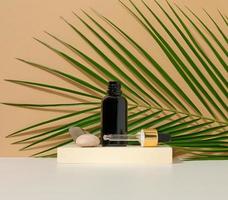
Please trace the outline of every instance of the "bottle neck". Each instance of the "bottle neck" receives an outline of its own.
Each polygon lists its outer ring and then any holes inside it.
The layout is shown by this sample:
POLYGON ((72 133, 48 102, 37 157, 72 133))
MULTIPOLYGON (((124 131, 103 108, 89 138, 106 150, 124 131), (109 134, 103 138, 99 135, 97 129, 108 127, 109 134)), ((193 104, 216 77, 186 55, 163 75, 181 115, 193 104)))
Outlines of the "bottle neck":
POLYGON ((110 81, 108 86, 108 90, 107 91, 108 95, 113 96, 120 96, 122 92, 121 91, 121 87, 120 82, 116 81, 110 81))
POLYGON ((109 90, 107 92, 109 96, 121 96, 122 92, 121 91, 109 90))

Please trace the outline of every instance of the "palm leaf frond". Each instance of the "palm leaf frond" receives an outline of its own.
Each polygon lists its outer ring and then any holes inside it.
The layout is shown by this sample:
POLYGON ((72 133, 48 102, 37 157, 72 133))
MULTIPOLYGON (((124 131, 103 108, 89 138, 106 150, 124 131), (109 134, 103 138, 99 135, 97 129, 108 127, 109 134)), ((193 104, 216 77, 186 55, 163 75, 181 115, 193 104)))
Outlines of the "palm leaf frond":
POLYGON ((225 34, 216 22, 204 8, 204 11, 210 19, 214 24, 222 36, 225 41, 227 42, 225 43, 228 43, 228 39, 226 35, 225 34))
MULTIPOLYGON (((139 24, 152 41, 156 42, 169 64, 164 67, 155 59, 153 54, 148 51, 125 30, 111 20, 94 10, 91 14, 82 9, 82 17, 73 12, 77 20, 95 37, 96 41, 90 39, 72 23, 62 18, 71 31, 88 45, 102 61, 86 54, 74 44, 70 44, 48 32, 46 34, 72 52, 73 56, 40 40, 36 40, 75 68, 75 72, 79 71, 88 77, 89 81, 84 80, 73 74, 69 74, 51 67, 22 59, 17 59, 28 65, 50 73, 62 79, 73 83, 74 89, 59 86, 52 84, 18 80, 7 80, 7 81, 37 89, 52 90, 60 93, 64 93, 82 97, 85 102, 39 104, 27 103, 3 103, 7 105, 30 108, 66 107, 73 106, 79 110, 34 124, 8 135, 20 138, 14 144, 26 145, 20 150, 28 150, 34 148, 40 149, 41 144, 48 143, 48 147, 39 151, 33 155, 37 157, 56 156, 56 148, 72 142, 67 133, 70 126, 79 126, 99 136, 100 130, 100 102, 105 93, 105 88, 108 80, 121 80, 124 93, 129 102, 128 125, 128 134, 134 134, 144 128, 152 127, 157 128, 159 132, 171 135, 172 141, 168 143, 182 157, 192 160, 198 159, 203 160, 211 159, 218 160, 228 158, 228 126, 227 115, 228 110, 226 100, 228 96, 228 85, 225 75, 220 69, 227 72, 227 39, 226 34, 210 14, 205 11, 206 15, 210 19, 220 35, 218 36, 214 33, 213 28, 208 25, 189 8, 183 9, 179 6, 166 1, 168 9, 156 0, 154 5, 160 9, 162 15, 156 14, 149 3, 142 1, 140 6, 130 0, 125 0, 130 4, 120 2, 139 24), (173 76, 167 72, 166 67, 176 71, 186 87, 195 97, 191 98, 177 82, 173 76), (201 44, 201 40, 205 43, 218 62, 218 66, 213 58, 208 55, 201 44), (28 131, 32 131, 42 127, 49 127, 48 130, 38 130, 38 134, 27 136, 23 134, 28 131), (178 40, 172 30, 167 27, 166 19, 182 39, 178 40), (162 29, 161 33, 151 21, 151 16, 162 29), (50 127, 53 123, 61 122, 65 120, 70 120, 56 127, 50 127), (135 51, 148 61, 149 67, 144 63, 135 51), (49 144, 52 139, 58 139, 58 144, 49 144), (153 70, 159 73, 162 79, 155 75, 153 70), (103 45, 99 47, 96 42, 103 45), (186 25, 186 20, 191 26, 186 25), (225 41, 220 41, 219 36, 225 41), (117 63, 122 63, 120 68, 117 63), (123 44, 119 37, 124 41, 123 44), (127 47, 124 42, 128 43, 127 47)), ((227 17, 218 10, 222 22, 227 25, 227 17)))
MULTIPOLYGON (((189 8, 187 8, 192 14, 201 24, 207 31, 213 39, 221 49, 224 53, 226 55, 228 55, 228 52, 224 46, 219 40, 216 36, 211 30, 198 16, 189 8)), ((223 78, 222 75, 220 78, 224 79, 223 78)), ((227 66, 225 69, 227 70, 227 66)))
POLYGON ((58 107, 73 106, 81 106, 96 105, 100 104, 100 102, 88 102, 86 103, 73 103, 57 104, 29 104, 13 103, 2 103, 2 104, 11 106, 22 107, 58 107))

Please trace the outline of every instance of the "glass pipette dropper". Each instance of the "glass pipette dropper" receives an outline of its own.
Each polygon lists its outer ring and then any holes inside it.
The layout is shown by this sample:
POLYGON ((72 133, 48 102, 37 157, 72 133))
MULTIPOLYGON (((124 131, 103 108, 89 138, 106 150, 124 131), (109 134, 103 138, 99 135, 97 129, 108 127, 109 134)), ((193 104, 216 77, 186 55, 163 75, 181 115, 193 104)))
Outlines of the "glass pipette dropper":
POLYGON ((142 147, 150 147, 157 146, 159 142, 168 142, 172 139, 171 138, 169 134, 158 133, 156 129, 149 128, 147 129, 143 129, 139 132, 133 135, 121 134, 111 134, 105 135, 103 136, 103 140, 110 141, 124 141, 128 142, 129 141, 136 141, 140 143, 142 147))

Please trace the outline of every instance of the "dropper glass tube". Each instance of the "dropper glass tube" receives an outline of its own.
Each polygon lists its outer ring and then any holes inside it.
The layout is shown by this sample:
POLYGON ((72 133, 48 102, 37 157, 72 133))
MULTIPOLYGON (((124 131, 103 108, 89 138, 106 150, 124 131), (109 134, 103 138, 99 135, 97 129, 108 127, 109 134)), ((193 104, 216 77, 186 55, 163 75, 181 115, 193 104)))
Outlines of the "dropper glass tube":
POLYGON ((104 140, 109 141, 126 141, 124 142, 136 141, 140 143, 142 147, 150 147, 157 146, 159 142, 166 142, 170 141, 170 136, 167 134, 162 134, 158 133, 156 129, 149 128, 147 129, 143 129, 139 132, 133 135, 128 134, 128 135, 115 134, 111 134, 105 135, 103 137, 104 140))
POLYGON ((126 135, 114 134, 110 134, 108 135, 104 135, 103 138, 104 140, 111 141, 127 141, 125 142, 132 141, 140 141, 140 135, 137 134, 133 135, 126 135))

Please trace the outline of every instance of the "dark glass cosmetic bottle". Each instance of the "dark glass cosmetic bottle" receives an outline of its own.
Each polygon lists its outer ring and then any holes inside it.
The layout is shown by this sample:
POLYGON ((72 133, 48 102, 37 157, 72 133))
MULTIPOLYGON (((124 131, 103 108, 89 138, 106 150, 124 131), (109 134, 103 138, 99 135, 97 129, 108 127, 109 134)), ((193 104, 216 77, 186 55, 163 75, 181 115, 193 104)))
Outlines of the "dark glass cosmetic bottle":
POLYGON ((105 135, 112 134, 127 134, 127 101, 121 94, 121 86, 120 82, 116 81, 110 81, 108 87, 107 96, 105 96, 102 102, 101 109, 101 136, 102 146, 126 146, 127 143, 123 141, 109 141, 103 140, 103 136, 105 135))

